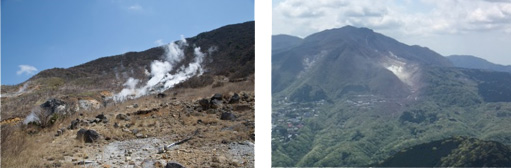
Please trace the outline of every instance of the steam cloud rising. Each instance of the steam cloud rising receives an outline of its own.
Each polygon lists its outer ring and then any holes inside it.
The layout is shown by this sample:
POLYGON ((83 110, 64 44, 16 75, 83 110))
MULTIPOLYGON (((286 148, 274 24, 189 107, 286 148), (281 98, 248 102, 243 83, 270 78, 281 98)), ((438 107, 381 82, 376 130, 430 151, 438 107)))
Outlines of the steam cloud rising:
MULTIPOLYGON (((184 59, 184 48, 188 46, 188 44, 182 36, 180 41, 163 46, 165 49, 165 60, 162 61, 158 60, 153 61, 150 66, 150 72, 145 73, 151 76, 151 77, 144 86, 136 87, 140 81, 130 77, 124 84, 124 89, 113 96, 113 100, 117 102, 135 98, 151 93, 162 92, 173 87, 177 84, 191 77, 198 75, 202 75, 204 71, 201 65, 206 54, 201 52, 199 47, 194 48, 194 59, 187 66, 183 65, 176 70, 174 74, 170 74, 176 64, 184 59)), ((217 49, 215 48, 208 49, 208 54, 217 49)))
POLYGON ((40 123, 40 119, 39 118, 36 114, 41 113, 41 109, 36 107, 32 109, 30 114, 27 116, 23 122, 24 125, 25 123, 25 125, 31 122, 35 122, 40 123))

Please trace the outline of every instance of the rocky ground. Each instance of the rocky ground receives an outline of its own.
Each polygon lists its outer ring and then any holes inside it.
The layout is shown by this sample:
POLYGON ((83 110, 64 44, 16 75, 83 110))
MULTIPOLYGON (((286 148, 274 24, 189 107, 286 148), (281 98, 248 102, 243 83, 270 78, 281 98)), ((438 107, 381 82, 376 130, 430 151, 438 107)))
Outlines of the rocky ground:
MULTIPOLYGON (((186 167, 254 167, 254 143, 255 139, 254 128, 254 91, 247 91, 227 92, 223 90, 215 94, 201 94, 206 96, 197 97, 192 94, 174 93, 167 93, 155 95, 149 95, 135 100, 131 100, 121 103, 112 103, 103 108, 91 111, 80 111, 52 127, 34 132, 29 131, 31 126, 22 126, 24 132, 28 132, 37 145, 32 149, 25 150, 42 150, 46 152, 38 152, 38 165, 44 167, 74 167, 78 166, 93 167, 164 167, 168 164, 180 165, 186 167)), ((6 125, 15 122, 21 125, 20 120, 6 121, 6 125)))

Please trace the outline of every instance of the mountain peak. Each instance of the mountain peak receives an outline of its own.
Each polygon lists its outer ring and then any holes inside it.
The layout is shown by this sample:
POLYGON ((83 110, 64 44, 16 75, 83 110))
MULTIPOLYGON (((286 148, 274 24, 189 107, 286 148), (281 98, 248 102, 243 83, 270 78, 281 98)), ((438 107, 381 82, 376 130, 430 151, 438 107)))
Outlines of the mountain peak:
MULTIPOLYGON (((362 28, 355 27, 350 25, 348 25, 343 27, 339 28, 328 29, 317 33, 315 33, 305 38, 305 40, 312 40, 312 41, 328 39, 331 40, 339 40, 340 38, 349 37, 365 37, 369 36, 376 35, 374 31, 371 29, 362 27, 362 28)), ((351 39, 355 39, 357 38, 353 38, 351 39)))
POLYGON ((344 26, 340 28, 333 28, 336 29, 342 29, 354 31, 372 32, 374 33, 375 32, 371 29, 364 27, 357 27, 349 25, 345 25, 347 26, 344 26))
POLYGON ((418 82, 420 78, 419 71, 422 66, 451 66, 450 62, 444 57, 435 52, 423 47, 410 46, 367 28, 359 28, 352 26, 345 26, 340 28, 325 30, 311 35, 302 40, 298 45, 289 47, 281 47, 285 45, 273 43, 272 56, 272 63, 278 71, 273 74, 273 92, 280 92, 294 100, 303 101, 341 98, 351 91, 382 95, 386 97, 401 98, 408 97, 421 88, 418 82), (296 83, 294 79, 300 79, 296 83))

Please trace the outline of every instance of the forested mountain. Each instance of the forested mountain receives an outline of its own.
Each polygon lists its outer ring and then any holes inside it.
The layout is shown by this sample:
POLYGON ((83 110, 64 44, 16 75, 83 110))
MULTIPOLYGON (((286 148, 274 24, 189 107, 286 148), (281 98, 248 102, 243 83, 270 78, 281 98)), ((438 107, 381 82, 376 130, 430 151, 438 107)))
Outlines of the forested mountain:
MULTIPOLYGON (((507 98, 510 93, 511 75, 497 72, 456 68, 448 59, 425 47, 407 45, 366 28, 346 27, 327 30, 310 35, 301 40, 288 40, 293 43, 284 48, 282 36, 273 38, 280 39, 278 43, 273 43, 279 51, 273 51, 272 60, 272 128, 272 166, 367 166, 384 162, 400 151, 418 145, 460 136, 501 143, 505 145, 511 145, 511 132, 507 129, 511 124, 511 100, 507 98)), ((401 160, 397 160, 386 166, 398 166, 401 160)), ((458 164, 446 164, 452 166, 458 164)))

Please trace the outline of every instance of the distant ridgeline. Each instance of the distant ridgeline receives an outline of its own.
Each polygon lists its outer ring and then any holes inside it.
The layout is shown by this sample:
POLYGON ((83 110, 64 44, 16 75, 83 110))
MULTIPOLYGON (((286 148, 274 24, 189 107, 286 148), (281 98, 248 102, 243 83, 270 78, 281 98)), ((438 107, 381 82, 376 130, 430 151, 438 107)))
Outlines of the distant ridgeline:
POLYGON ((508 157, 490 157, 495 145, 500 154, 506 154, 511 144, 511 79, 511 73, 488 70, 461 68, 459 64, 425 47, 407 45, 366 28, 346 27, 328 30, 313 34, 303 39, 286 35, 272 36, 272 166, 361 166, 374 165, 395 166, 449 166, 470 165, 479 166, 480 160, 469 158, 454 162, 461 152, 467 152, 462 144, 467 144, 473 150, 471 156, 482 155, 491 162, 484 166, 511 165, 508 157), (420 144, 428 144, 421 157, 433 157, 437 160, 413 164, 411 157, 417 159, 413 153, 420 153, 420 144), (436 143, 451 140, 461 145, 448 146, 436 143), (465 137, 458 141, 452 139, 460 136, 465 137), (408 149, 410 153, 404 154, 400 151, 408 149), (439 150, 431 150, 434 146, 439 150))

